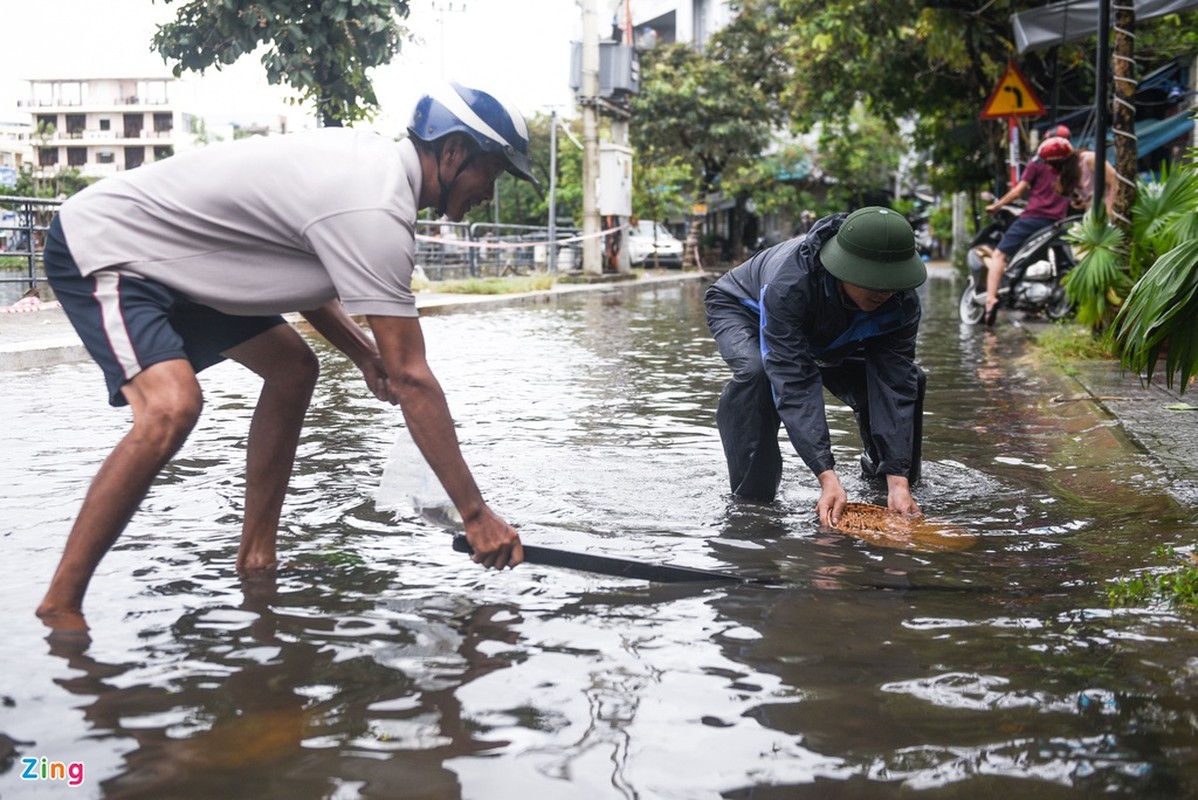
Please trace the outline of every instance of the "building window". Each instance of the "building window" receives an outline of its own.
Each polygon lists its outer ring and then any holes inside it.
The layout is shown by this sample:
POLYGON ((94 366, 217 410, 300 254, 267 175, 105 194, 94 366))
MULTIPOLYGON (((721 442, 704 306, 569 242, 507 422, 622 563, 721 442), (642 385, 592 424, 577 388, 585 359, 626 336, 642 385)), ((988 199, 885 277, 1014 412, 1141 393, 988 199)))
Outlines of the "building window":
POLYGON ((100 132, 101 131, 111 131, 111 119, 107 118, 100 118, 98 122, 100 132))
POLYGON ((38 148, 38 160, 39 166, 45 167, 58 165, 58 148, 54 147, 47 147, 45 148, 38 148))
POLYGON ((144 115, 139 113, 137 114, 124 114, 124 138, 140 138, 144 125, 144 115))
POLYGON ((79 114, 67 114, 65 118, 67 136, 70 138, 82 138, 86 124, 86 119, 85 115, 79 114))
POLYGON ((154 132, 161 133, 173 131, 173 115, 169 113, 155 113, 153 117, 154 132))
POLYGON ((161 160, 169 157, 174 154, 174 147, 170 145, 158 145, 153 148, 153 152, 155 161, 161 160))
POLYGON ((40 114, 36 116, 35 127, 39 134, 51 135, 57 131, 58 127, 58 116, 54 114, 40 114))
POLYGON ((67 163, 69 167, 80 167, 86 165, 87 161, 87 147, 67 147, 67 163))
POLYGON ((111 164, 115 163, 115 154, 111 151, 98 151, 96 161, 99 164, 111 164))
POLYGON ((145 162, 145 154, 146 148, 143 146, 133 146, 124 148, 124 165, 126 170, 137 168, 145 162))

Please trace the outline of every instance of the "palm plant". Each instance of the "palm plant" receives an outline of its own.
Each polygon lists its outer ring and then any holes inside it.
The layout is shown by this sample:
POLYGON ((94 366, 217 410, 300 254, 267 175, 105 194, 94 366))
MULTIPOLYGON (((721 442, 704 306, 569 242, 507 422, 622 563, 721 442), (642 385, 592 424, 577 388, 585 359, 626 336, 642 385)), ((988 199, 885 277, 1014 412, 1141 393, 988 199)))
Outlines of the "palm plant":
POLYGON ((1182 388, 1198 370, 1198 169, 1191 160, 1170 171, 1165 171, 1159 180, 1139 181, 1129 237, 1110 224, 1089 214, 1069 235, 1081 259, 1066 281, 1066 292, 1077 307, 1077 320, 1095 330, 1107 329, 1113 349, 1124 367, 1151 378, 1167 341, 1166 382, 1171 388, 1177 375, 1182 388))
POLYGON ((1133 282, 1129 273, 1125 234, 1121 229, 1109 223, 1104 216, 1097 216, 1087 211, 1081 222, 1070 228, 1067 237, 1079 258, 1077 266, 1064 277, 1062 284, 1068 298, 1074 305, 1078 322, 1095 330, 1104 329, 1133 282))
POLYGON ((1133 287, 1115 318, 1111 331, 1112 341, 1124 367, 1152 378, 1162 351, 1166 351, 1166 386, 1173 387, 1176 378, 1181 392, 1198 371, 1198 170, 1191 161, 1172 172, 1159 185, 1159 192, 1145 198, 1144 219, 1135 226, 1139 231, 1135 248, 1150 265, 1133 287))

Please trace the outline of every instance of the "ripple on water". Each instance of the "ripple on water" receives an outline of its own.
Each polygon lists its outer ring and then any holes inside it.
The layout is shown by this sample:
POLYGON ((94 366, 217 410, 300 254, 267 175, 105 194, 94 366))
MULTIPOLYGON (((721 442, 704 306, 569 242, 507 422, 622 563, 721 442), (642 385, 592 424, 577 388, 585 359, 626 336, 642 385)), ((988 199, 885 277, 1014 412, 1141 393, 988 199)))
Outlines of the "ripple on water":
MULTIPOLYGON (((1008 790, 1016 778, 1030 795, 1188 796, 1197 746, 1186 710, 1194 706, 1193 625, 1169 609, 1107 610, 1102 587, 1143 562, 1159 542, 1187 545, 1195 516, 1166 498, 1167 477, 1140 453, 1080 460, 1079 453, 1123 453, 1107 428, 1038 404, 1039 378, 1016 362, 1018 338, 957 325, 953 281, 928 283, 920 356, 929 373, 923 481, 914 491, 925 512, 976 534, 978 543, 960 554, 903 553, 817 530, 815 481, 789 452, 779 502, 767 507, 730 500, 712 414, 727 371, 706 333, 698 287, 423 320, 429 357, 449 400, 463 452, 486 498, 538 545, 784 578, 783 586, 661 586, 528 565, 500 574, 482 571, 452 549, 446 531, 383 493, 403 414, 368 398, 353 367, 318 343, 324 365, 284 507, 277 574, 244 581, 235 574, 246 438, 257 379, 231 363, 203 373, 206 410, 192 437, 95 576, 87 602, 94 640, 88 650, 47 649, 32 614, 91 476, 128 421, 127 412, 104 409, 98 373, 88 364, 4 374, 0 410, 14 435, 3 462, 6 552, 19 566, 0 587, 10 634, 0 640, 0 663, 21 665, 22 681, 6 686, 5 733, 54 755, 85 758, 91 785, 172 797, 404 796, 413 784, 447 797, 702 797, 829 792, 867 798, 931 788, 974 797, 1008 790)), ((844 487, 854 501, 885 502, 885 490, 857 475, 856 423, 836 402, 827 410, 844 487)), ((0 795, 18 794, 13 770, 0 774, 0 795)))

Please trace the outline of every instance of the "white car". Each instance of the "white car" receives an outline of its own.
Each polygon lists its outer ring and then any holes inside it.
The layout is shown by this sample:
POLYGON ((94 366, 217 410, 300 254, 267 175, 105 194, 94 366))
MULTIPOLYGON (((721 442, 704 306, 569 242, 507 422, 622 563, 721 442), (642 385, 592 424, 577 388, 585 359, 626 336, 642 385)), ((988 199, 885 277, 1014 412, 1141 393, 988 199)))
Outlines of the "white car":
POLYGON ((682 267, 683 243, 678 239, 661 223, 648 220, 642 220, 629 230, 627 238, 631 263, 636 266, 655 267, 653 266, 682 267))

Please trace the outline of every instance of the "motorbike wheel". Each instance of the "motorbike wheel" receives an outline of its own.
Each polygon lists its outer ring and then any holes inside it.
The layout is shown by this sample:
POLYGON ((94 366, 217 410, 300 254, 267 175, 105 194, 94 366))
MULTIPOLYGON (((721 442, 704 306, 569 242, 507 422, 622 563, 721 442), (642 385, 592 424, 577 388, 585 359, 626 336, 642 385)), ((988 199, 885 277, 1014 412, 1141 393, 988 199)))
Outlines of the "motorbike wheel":
POLYGON ((959 302, 959 314, 961 321, 970 324, 978 324, 982 321, 985 311, 985 303, 979 303, 975 298, 977 293, 972 274, 968 280, 959 302))
POLYGON ((1052 300, 1049 305, 1045 308, 1045 316, 1051 320, 1056 321, 1065 319, 1072 315, 1074 309, 1074 305, 1068 298, 1063 288, 1059 285, 1054 288, 1052 300))

